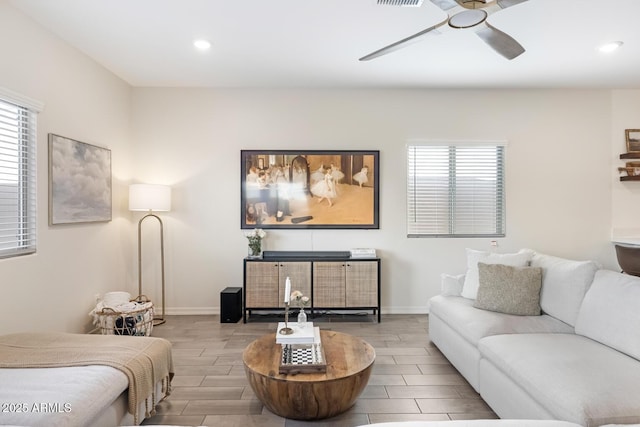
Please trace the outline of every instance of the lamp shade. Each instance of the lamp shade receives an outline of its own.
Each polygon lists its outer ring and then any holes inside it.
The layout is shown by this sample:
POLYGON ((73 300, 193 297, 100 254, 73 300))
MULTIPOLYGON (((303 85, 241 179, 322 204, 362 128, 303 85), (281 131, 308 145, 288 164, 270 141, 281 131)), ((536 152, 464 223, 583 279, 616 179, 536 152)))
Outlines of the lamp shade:
POLYGON ((129 211, 170 211, 171 207, 171 188, 165 185, 143 184, 133 184, 129 186, 129 211))

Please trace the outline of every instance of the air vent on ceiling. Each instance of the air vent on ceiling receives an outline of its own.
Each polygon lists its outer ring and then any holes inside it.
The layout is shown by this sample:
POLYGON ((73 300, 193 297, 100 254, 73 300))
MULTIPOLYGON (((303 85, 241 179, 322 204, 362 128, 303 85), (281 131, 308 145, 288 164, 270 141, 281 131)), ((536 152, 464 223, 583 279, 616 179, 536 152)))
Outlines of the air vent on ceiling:
POLYGON ((422 6, 423 0, 377 0, 377 4, 380 5, 401 6, 402 7, 418 7, 422 6))

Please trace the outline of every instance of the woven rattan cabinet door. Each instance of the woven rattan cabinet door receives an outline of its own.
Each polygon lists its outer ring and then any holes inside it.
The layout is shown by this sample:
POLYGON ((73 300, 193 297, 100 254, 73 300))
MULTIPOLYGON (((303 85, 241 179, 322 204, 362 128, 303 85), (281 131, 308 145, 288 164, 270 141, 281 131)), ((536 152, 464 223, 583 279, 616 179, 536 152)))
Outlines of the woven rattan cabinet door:
POLYGON ((302 294, 311 298, 311 261, 305 262, 279 262, 279 292, 280 290, 279 306, 284 308, 284 294, 286 279, 289 276, 291 283, 291 292, 297 290, 303 293, 302 294))
POLYGON ((313 271, 313 306, 324 308, 336 308, 345 307, 345 262, 336 262, 324 261, 322 262, 314 262, 313 271))
POLYGON ((346 307, 377 307, 378 301, 378 261, 347 261, 345 281, 346 307))
POLYGON ((257 261, 253 262, 246 262, 246 280, 245 284, 246 288, 246 307, 251 308, 273 308, 279 306, 279 290, 278 285, 279 271, 277 262, 262 262, 257 261))

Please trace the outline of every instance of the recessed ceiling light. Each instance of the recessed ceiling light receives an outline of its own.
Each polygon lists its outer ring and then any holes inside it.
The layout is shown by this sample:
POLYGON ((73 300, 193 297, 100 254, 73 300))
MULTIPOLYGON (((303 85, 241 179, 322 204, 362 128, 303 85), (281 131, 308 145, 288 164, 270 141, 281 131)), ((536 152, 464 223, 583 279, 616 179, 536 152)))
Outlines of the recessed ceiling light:
POLYGON ((612 52, 616 50, 623 45, 623 41, 611 41, 613 42, 608 42, 601 45, 598 48, 599 51, 604 53, 608 53, 612 52))
POLYGON ((197 49, 202 50, 206 50, 210 48, 211 47, 211 43, 207 40, 203 39, 196 39, 198 40, 194 40, 193 44, 197 49))

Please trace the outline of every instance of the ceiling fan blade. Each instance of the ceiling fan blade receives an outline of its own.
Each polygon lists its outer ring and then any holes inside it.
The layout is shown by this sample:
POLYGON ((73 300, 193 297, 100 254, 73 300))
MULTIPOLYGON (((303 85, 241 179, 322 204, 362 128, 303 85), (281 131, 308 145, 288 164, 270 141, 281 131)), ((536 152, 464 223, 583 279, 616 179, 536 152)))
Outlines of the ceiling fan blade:
POLYGON ((529 0, 497 0, 498 5, 503 9, 523 3, 529 0))
POLYGON ((448 21, 448 18, 435 25, 428 28, 408 37, 384 47, 376 51, 362 57, 358 61, 366 61, 382 56, 400 49, 419 41, 430 33, 430 32, 443 25, 448 21))
POLYGON ((517 41, 507 34, 491 26, 487 22, 483 29, 476 30, 476 34, 486 43, 498 53, 507 59, 512 60, 526 51, 517 41))

